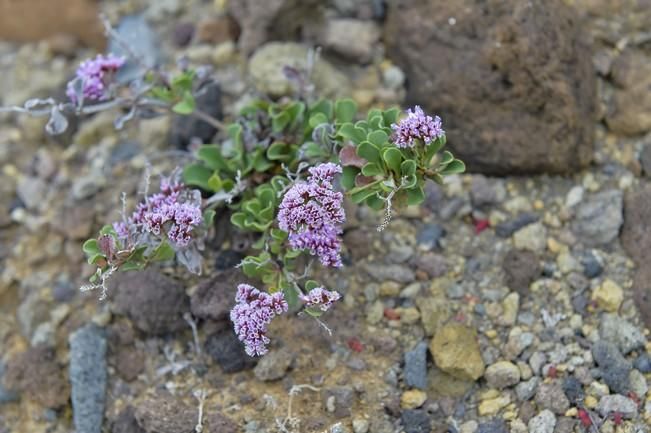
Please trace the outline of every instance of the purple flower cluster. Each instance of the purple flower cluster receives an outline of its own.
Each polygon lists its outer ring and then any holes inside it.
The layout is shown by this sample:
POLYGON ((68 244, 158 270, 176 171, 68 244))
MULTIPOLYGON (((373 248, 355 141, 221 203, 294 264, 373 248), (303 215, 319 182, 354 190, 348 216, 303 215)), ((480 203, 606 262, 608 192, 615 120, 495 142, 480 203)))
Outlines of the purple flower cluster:
POLYGON ((88 59, 81 63, 76 72, 76 79, 68 83, 66 94, 73 103, 77 103, 77 96, 75 90, 75 80, 82 80, 82 90, 84 99, 92 101, 97 101, 107 99, 107 89, 114 75, 120 67, 124 65, 126 59, 109 54, 108 56, 99 55, 94 59, 88 59))
POLYGON ((396 146, 401 148, 414 147, 417 139, 428 145, 445 134, 440 117, 426 115, 419 106, 415 106, 413 111, 407 109, 407 117, 401 120, 396 124, 390 125, 394 132, 392 139, 396 146))
POLYGON ((260 356, 267 353, 267 345, 270 341, 266 334, 268 325, 275 316, 287 312, 288 306, 281 291, 271 294, 263 292, 248 284, 239 284, 235 299, 237 303, 230 312, 230 318, 234 325, 234 329, 240 341, 244 343, 246 353, 250 356, 260 356))
POLYGON ((149 233, 158 236, 165 232, 170 241, 177 247, 187 247, 192 239, 192 230, 203 222, 202 214, 199 203, 186 201, 183 195, 184 185, 175 179, 161 179, 160 192, 146 197, 144 201, 138 204, 136 209, 126 221, 114 223, 114 228, 119 238, 124 241, 149 233))
POLYGON ((330 291, 322 287, 317 287, 313 289, 307 294, 299 296, 301 300, 305 303, 307 307, 319 308, 321 311, 325 311, 329 310, 333 303, 339 300, 341 296, 338 292, 334 291, 330 291))
POLYGON ((298 182, 291 187, 284 196, 279 208, 278 219, 280 229, 289 233, 289 244, 294 249, 304 249, 309 250, 310 254, 318 256, 322 264, 326 266, 338 267, 342 266, 340 257, 341 241, 338 236, 342 233, 341 225, 345 220, 345 212, 342 205, 343 199, 343 194, 334 190, 333 183, 334 176, 343 171, 339 165, 332 163, 325 163, 309 169, 310 175, 306 182, 298 182))

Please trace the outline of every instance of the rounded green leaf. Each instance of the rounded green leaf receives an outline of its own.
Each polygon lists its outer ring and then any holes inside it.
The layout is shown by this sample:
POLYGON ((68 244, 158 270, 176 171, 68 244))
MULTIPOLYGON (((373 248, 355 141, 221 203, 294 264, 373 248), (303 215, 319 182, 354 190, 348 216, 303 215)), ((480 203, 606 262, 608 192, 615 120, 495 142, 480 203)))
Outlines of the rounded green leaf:
POLYGON ((403 161, 400 168, 400 172, 402 176, 415 175, 417 166, 415 161, 413 160, 405 160, 407 161, 403 161))
POLYGON ((388 134, 385 132, 381 130, 377 130, 370 132, 367 137, 367 140, 372 143, 379 148, 383 147, 384 146, 388 143, 388 134))
POLYGON ((337 123, 341 123, 352 122, 354 118, 357 111, 357 105, 355 101, 351 99, 342 99, 335 102, 335 115, 337 123))
POLYGON ((383 171, 380 166, 375 163, 366 163, 362 168, 362 175, 370 177, 375 176, 383 174, 383 171))
POLYGON ((183 179, 185 184, 190 185, 198 186, 204 190, 211 191, 209 180, 213 174, 215 172, 202 164, 189 164, 184 168, 183 173, 183 179))
POLYGON ((394 147, 388 147, 383 150, 383 159, 389 169, 393 171, 394 173, 399 174, 401 173, 402 154, 400 150, 394 147))
POLYGON ((380 153, 379 148, 375 146, 375 145, 368 141, 362 141, 357 147, 356 151, 358 156, 365 159, 366 161, 375 163, 379 164, 381 159, 380 158, 380 153))

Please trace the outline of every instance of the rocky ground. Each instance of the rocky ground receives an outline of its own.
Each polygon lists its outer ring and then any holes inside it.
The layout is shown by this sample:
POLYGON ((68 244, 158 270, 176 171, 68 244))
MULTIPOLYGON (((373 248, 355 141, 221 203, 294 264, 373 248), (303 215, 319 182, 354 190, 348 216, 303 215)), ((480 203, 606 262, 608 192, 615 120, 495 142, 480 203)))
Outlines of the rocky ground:
MULTIPOLYGON (((251 240, 230 230, 223 219, 208 249, 204 277, 194 278, 175 266, 119 277, 105 302, 77 290, 93 271, 84 263, 79 244, 105 223, 118 217, 121 191, 134 198, 148 162, 158 174, 186 161, 189 137, 203 134, 195 123, 160 118, 139 121, 115 133, 112 112, 85 119, 62 138, 45 137, 42 120, 0 115, 0 432, 52 432, 181 433, 194 431, 200 418, 204 432, 464 432, 647 432, 651 423, 651 342, 651 275, 647 264, 651 258, 651 91, 650 10, 643 0, 595 0, 487 2, 486 10, 470 1, 428 2, 331 1, 212 2, 167 0, 106 2, 101 5, 113 21, 126 16, 142 33, 137 41, 154 61, 172 63, 179 55, 214 66, 221 85, 221 110, 227 118, 249 99, 262 93, 278 97, 292 91, 278 67, 304 64, 309 43, 325 47, 313 78, 318 91, 327 95, 351 95, 363 107, 419 102, 442 116, 452 144, 476 173, 451 178, 443 188, 430 185, 426 206, 401 213, 382 234, 375 230, 381 216, 350 206, 345 234, 346 268, 321 276, 345 298, 325 319, 332 337, 312 318, 290 315, 273 322, 271 352, 259 361, 245 356, 226 319, 239 275, 234 269, 251 240)), ((13 105, 33 96, 60 95, 77 62, 93 52, 60 35, 35 44, 0 43, 0 103, 13 105)))

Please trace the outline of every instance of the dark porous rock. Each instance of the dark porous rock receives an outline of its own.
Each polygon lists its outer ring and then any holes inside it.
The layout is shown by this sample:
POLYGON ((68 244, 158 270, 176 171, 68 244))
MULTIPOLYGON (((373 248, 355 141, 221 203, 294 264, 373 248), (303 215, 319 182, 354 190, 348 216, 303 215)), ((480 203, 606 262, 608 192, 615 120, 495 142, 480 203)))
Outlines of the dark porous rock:
POLYGON ((539 408, 548 409, 557 414, 563 414, 570 408, 570 402, 566 396, 562 386, 558 383, 555 382, 551 383, 546 383, 540 384, 536 392, 535 401, 539 408))
POLYGON ((369 228, 354 228, 356 229, 346 230, 343 236, 343 240, 346 247, 349 251, 355 261, 359 261, 368 257, 372 251, 372 244, 371 240, 375 234, 369 228))
POLYGON ((417 241, 420 247, 429 250, 440 247, 440 240, 445 236, 446 232, 444 228, 439 224, 434 223, 425 225, 417 235, 417 241))
POLYGON ((230 270, 236 267, 242 260, 246 256, 242 252, 233 250, 223 250, 216 253, 215 264, 215 269, 222 271, 230 270))
POLYGON ((506 422, 503 420, 498 418, 494 418, 487 421, 483 422, 478 425, 478 433, 506 433, 509 431, 506 422))
POLYGON ((512 249, 505 255, 502 266, 505 276, 505 284, 510 288, 522 294, 527 294, 529 291, 529 285, 541 275, 541 270, 539 260, 535 253, 525 250, 518 250, 512 249))
POLYGON ((195 32, 195 25, 190 22, 183 22, 177 24, 174 28, 173 32, 172 37, 173 42, 176 47, 182 48, 186 46, 191 42, 195 32))
POLYGON ((603 271, 603 265, 601 261, 591 252, 587 252, 582 258, 581 262, 583 266, 583 270, 584 274, 587 278, 595 278, 599 276, 603 271))
POLYGON ((106 361, 107 343, 105 331, 94 324, 89 324, 76 331, 69 337, 70 351, 70 365, 69 370, 72 393, 73 420, 77 432, 100 433, 102 429, 107 383, 107 368, 106 361))
POLYGON ((470 193, 471 199, 473 206, 478 207, 492 206, 501 203, 506 198, 506 190, 502 180, 490 179, 482 175, 476 175, 472 177, 470 193))
POLYGON ((513 219, 500 223, 495 227, 495 231, 498 236, 505 238, 511 237, 515 232, 528 225, 536 222, 539 220, 539 216, 537 214, 530 212, 523 212, 513 219))
POLYGON ((240 271, 236 269, 231 269, 223 272, 218 272, 214 275, 200 283, 190 299, 190 306, 192 314, 196 317, 203 319, 218 321, 227 320, 231 309, 235 303, 235 293, 237 284, 242 282, 242 275, 240 271))
POLYGON ((405 410, 401 412, 401 422, 405 433, 428 433, 432 430, 430 417, 425 410, 405 410))
POLYGON ((601 340, 594 343, 592 350, 593 357, 601 373, 603 379, 610 389, 617 393, 624 394, 628 392, 630 387, 629 380, 629 374, 632 368, 631 363, 624 358, 615 344, 601 340))
POLYGON ((256 359, 247 355, 242 344, 232 330, 228 329, 208 336, 205 345, 205 350, 222 369, 226 373, 234 373, 253 368, 256 363, 256 359))
POLYGON ((575 218, 572 225, 573 232, 588 246, 597 246, 609 244, 616 239, 623 222, 622 208, 623 204, 623 195, 621 191, 617 190, 608 190, 596 194, 579 204, 577 208, 575 218))
POLYGON ((651 177, 651 142, 646 142, 643 146, 639 156, 639 160, 645 177, 651 177))
POLYGON ((583 386, 581 382, 572 376, 568 376, 570 377, 565 378, 562 386, 566 396, 569 400, 571 404, 575 406, 583 400, 584 395, 583 386))
POLYGON ((3 379, 6 390, 22 393, 28 398, 45 407, 56 409, 68 404, 70 393, 70 389, 62 367, 57 363, 53 349, 42 346, 36 346, 10 359, 7 363, 3 379))
POLYGON ((151 335, 162 335, 182 329, 188 326, 182 315, 189 310, 189 301, 181 284, 154 269, 149 269, 144 271, 123 273, 116 275, 112 282, 114 287, 114 310, 117 314, 126 315, 139 330, 151 335))
POLYGON ((405 353, 404 360, 405 364, 404 369, 404 376, 405 384, 410 387, 422 389, 427 389, 427 342, 420 342, 411 350, 405 353))
POLYGON ((112 433, 146 433, 138 424, 135 417, 135 411, 132 406, 128 406, 122 410, 115 419, 112 424, 112 433))
POLYGON ((119 376, 123 379, 128 382, 135 380, 141 372, 142 373, 145 367, 145 353, 136 347, 124 345, 126 346, 119 346, 116 350, 114 366, 119 376))
POLYGON ((352 407, 354 403, 354 391, 352 387, 348 386, 338 386, 336 387, 322 388, 321 395, 323 406, 326 411, 332 413, 337 418, 345 418, 350 416, 352 412, 352 407))
POLYGON ((554 429, 554 433, 571 433, 575 431, 575 427, 577 426, 579 421, 574 418, 563 416, 557 417, 556 421, 556 425, 554 429))
POLYGON ((13 402, 19 399, 19 396, 16 392, 6 389, 3 383, 3 377, 5 369, 4 364, 0 360, 0 405, 7 403, 13 402))
POLYGON ((647 340, 640 329, 616 314, 603 314, 600 321, 599 328, 600 337, 604 340, 615 344, 624 356, 634 350, 643 348, 647 340))
MULTIPOLYGON (((170 142, 174 147, 184 149, 195 141, 205 144, 212 140, 217 131, 215 127, 205 121, 194 116, 182 115, 175 115, 172 121, 172 125, 170 135, 170 142)), ((198 90, 195 98, 197 110, 199 110, 218 120, 222 120, 222 92, 218 83, 214 81, 208 81, 201 86, 198 90)))
POLYGON ((241 29, 241 34, 238 42, 240 50, 246 55, 250 54, 257 47, 270 40, 290 40, 307 29, 315 27, 322 17, 320 10, 321 1, 317 0, 269 0, 262 2, 255 0, 241 0, 228 3, 228 11, 238 23, 241 29))
POLYGON ((407 101, 439 115, 444 119, 448 141, 458 157, 466 162, 470 171, 478 171, 490 174, 506 174, 544 172, 572 172, 587 165, 592 158, 596 94, 595 76, 592 63, 592 52, 575 11, 560 0, 536 0, 524 2, 517 0, 492 0, 479 3, 475 0, 401 0, 389 3, 385 34, 388 57, 405 71, 409 82, 407 101))

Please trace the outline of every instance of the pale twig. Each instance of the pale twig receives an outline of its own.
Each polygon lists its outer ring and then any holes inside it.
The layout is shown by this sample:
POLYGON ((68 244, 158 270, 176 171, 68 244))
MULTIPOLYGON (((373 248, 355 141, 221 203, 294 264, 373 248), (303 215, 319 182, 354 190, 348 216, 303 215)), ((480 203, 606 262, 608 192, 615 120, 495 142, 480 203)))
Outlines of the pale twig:
POLYGON ((210 115, 202 111, 197 108, 190 114, 209 124, 218 130, 222 131, 226 131, 226 127, 222 122, 210 115))
POLYGON ((194 344, 195 353, 196 351, 198 357, 201 357, 202 353, 201 347, 199 339, 197 326, 196 322, 190 313, 186 312, 183 316, 184 320, 188 323, 191 328, 193 337, 194 344))
POLYGON ((108 270, 103 272, 99 268, 96 274, 100 279, 99 283, 85 285, 80 288, 80 291, 85 292, 94 290, 101 289, 101 293, 99 299, 101 301, 105 300, 107 297, 108 288, 106 284, 115 271, 117 271, 117 266, 111 266, 108 270))
POLYGON ((198 407, 198 418, 197 423, 194 429, 195 433, 203 433, 203 414, 204 406, 207 394, 205 389, 201 389, 193 393, 195 398, 197 398, 199 404, 198 407))
POLYGON ((308 384, 293 385, 289 392, 289 396, 287 414, 285 418, 281 420, 276 417, 276 422, 279 432, 284 433, 290 433, 299 427, 300 423, 300 419, 293 416, 292 412, 292 408, 293 400, 294 396, 300 393, 303 389, 307 389, 317 393, 321 389, 308 384))

